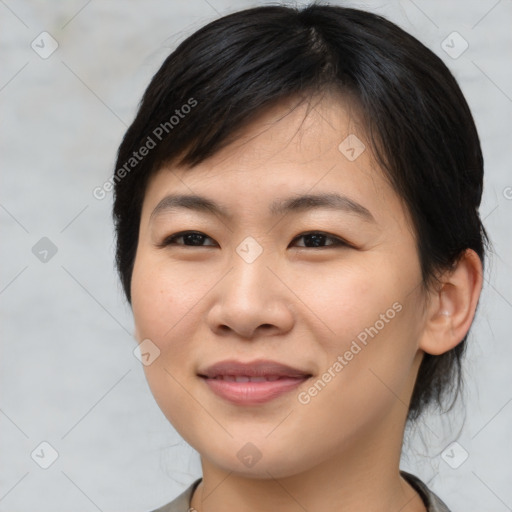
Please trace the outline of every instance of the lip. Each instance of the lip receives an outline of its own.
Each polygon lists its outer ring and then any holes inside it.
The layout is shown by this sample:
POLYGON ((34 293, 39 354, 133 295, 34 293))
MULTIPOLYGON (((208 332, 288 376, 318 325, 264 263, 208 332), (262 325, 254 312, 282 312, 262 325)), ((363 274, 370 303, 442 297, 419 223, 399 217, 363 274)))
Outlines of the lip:
POLYGON ((212 392, 230 402, 239 405, 255 405, 267 402, 295 389, 312 376, 310 373, 278 362, 267 360, 261 360, 250 362, 242 362, 234 360, 229 360, 216 363, 198 372, 198 376, 202 379, 212 392), (250 378, 260 378, 255 382, 249 381, 250 378), (244 380, 236 383, 235 378, 244 380))
POLYGON ((237 376, 260 377, 278 376, 279 377, 303 377, 312 375, 308 372, 271 360, 257 360, 250 362, 244 362, 233 360, 225 360, 214 364, 203 370, 198 371, 198 375, 209 378, 228 375, 237 376))

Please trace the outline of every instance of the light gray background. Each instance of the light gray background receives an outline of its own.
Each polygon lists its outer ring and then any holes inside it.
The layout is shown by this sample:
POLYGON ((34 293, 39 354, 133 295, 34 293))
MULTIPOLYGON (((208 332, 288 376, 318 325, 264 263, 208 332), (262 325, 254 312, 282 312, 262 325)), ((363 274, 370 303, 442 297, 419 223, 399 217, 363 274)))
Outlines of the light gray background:
MULTIPOLYGON (((0 511, 144 512, 172 499, 201 474, 198 455, 181 440, 153 401, 139 361, 134 357, 133 321, 121 293, 113 265, 113 231, 110 217, 111 193, 103 200, 94 199, 91 191, 111 176, 118 144, 153 73, 178 42, 216 16, 258 4, 247 1, 210 0, 92 1, 81 0, 56 2, 0 0, 0 51, 1 151, 0 222, 2 232, 0 282, 2 352, 0 359, 0 511), (30 45, 45 30, 58 42, 58 49, 45 60, 30 45), (48 237, 59 251, 45 263, 39 260, 31 249, 43 237, 48 237), (30 457, 35 449, 41 462, 50 452, 36 448, 45 440, 58 451, 58 459, 44 470, 30 457)), ((481 213, 495 246, 472 335, 467 363, 466 420, 460 407, 448 419, 427 415, 417 429, 410 433, 402 467, 422 477, 455 511, 496 512, 512 510, 511 428, 512 422, 511 342, 512 292, 511 254, 512 180, 510 169, 510 134, 512 130, 511 37, 512 5, 511 0, 453 1, 359 1, 350 4, 385 15, 421 40, 443 58, 460 82, 477 122, 486 161, 486 184, 481 213), (470 44, 462 55, 454 60, 440 45, 455 30, 470 44), (458 461, 466 449, 470 457, 455 470, 440 455, 455 439, 461 445, 448 453, 458 461)))

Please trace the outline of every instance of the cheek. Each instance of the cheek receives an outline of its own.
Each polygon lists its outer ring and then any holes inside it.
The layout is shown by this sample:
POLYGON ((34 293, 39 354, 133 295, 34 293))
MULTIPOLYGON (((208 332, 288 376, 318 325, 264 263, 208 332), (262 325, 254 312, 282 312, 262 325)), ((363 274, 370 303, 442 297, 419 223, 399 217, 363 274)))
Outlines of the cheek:
POLYGON ((139 339, 149 338, 162 349, 166 340, 173 336, 173 332, 178 331, 185 319, 208 291, 209 279, 198 279, 197 273, 193 269, 177 265, 171 265, 159 258, 146 257, 143 253, 136 259, 132 279, 132 309, 139 339))
POLYGON ((312 279, 303 280, 298 295, 309 298, 306 304, 327 329, 322 329, 327 335, 317 337, 317 342, 322 345, 323 365, 337 375, 336 382, 344 389, 358 389, 357 394, 369 386, 383 387, 372 371, 392 388, 399 389, 408 377, 417 348, 420 323, 418 313, 421 309, 421 298, 418 293, 419 267, 411 264, 407 266, 381 256, 362 265, 329 271, 312 279))
MULTIPOLYGON (((308 278, 294 279, 294 290, 304 303, 316 316, 328 330, 327 343, 330 350, 344 348, 340 345, 348 343, 367 327, 374 325, 387 310, 391 308, 394 302, 401 300, 403 294, 397 281, 392 276, 396 273, 393 268, 386 268, 381 259, 379 264, 372 266, 370 261, 360 264, 348 265, 344 263, 333 268, 326 268, 319 272, 310 272, 308 278)), ((396 312, 392 310, 390 315, 396 312)))
POLYGON ((190 337, 194 330, 194 307, 205 293, 204 286, 200 279, 194 279, 190 272, 180 271, 151 255, 141 252, 135 261, 132 279, 132 307, 138 342, 148 338, 159 348, 160 354, 151 364, 143 366, 146 379, 153 395, 160 408, 170 422, 179 429, 183 437, 188 440, 187 429, 194 420, 190 415, 190 396, 187 391, 187 371, 190 372, 190 337))

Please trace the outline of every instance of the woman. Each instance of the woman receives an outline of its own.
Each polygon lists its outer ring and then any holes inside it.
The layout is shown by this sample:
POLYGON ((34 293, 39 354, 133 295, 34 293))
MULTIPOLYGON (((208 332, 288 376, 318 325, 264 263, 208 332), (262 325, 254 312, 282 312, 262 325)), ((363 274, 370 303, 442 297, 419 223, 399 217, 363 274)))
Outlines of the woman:
POLYGON ((478 214, 482 191, 483 161, 475 125, 459 86, 442 61, 412 36, 376 14, 335 6, 311 5, 304 8, 264 7, 238 12, 212 22, 189 37, 166 59, 146 90, 137 115, 120 145, 114 178, 117 263, 126 296, 131 305, 148 383, 160 408, 179 433, 200 454, 203 476, 159 512, 236 510, 448 511, 448 507, 416 477, 398 469, 406 421, 418 421, 426 407, 458 394, 460 362, 481 291, 486 235, 478 214))

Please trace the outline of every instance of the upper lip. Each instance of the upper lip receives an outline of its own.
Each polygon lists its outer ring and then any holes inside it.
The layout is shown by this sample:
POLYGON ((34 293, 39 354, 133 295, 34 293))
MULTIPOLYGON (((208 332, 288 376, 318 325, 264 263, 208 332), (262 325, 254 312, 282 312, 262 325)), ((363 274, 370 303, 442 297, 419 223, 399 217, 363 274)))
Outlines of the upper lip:
POLYGON ((274 376, 302 378, 312 376, 307 372, 284 364, 269 360, 260 360, 249 362, 244 362, 233 360, 224 360, 216 363, 197 373, 202 377, 213 378, 226 375, 233 376, 262 377, 274 376))

